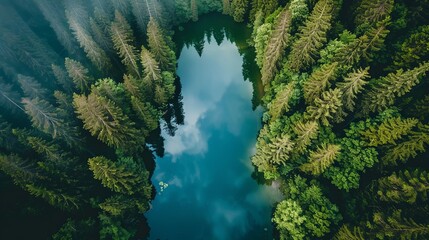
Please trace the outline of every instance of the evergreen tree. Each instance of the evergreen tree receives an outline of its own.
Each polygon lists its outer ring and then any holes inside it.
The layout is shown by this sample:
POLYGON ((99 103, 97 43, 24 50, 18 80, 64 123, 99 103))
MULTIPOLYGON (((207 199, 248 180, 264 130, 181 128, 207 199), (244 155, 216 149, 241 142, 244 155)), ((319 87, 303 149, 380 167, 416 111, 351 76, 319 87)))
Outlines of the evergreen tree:
POLYGON ((362 0, 359 5, 357 9, 357 14, 355 20, 356 25, 368 25, 370 26, 384 19, 389 16, 393 9, 393 5, 394 1, 392 0, 362 0))
POLYGON ((59 66, 54 64, 52 64, 51 67, 54 75, 57 81, 57 83, 61 84, 61 85, 66 92, 71 93, 73 90, 73 81, 70 79, 66 70, 59 66))
POLYGON ((90 76, 89 75, 89 70, 82 65, 81 63, 71 59, 67 58, 65 58, 65 65, 67 72, 69 76, 73 81, 75 85, 76 88, 81 92, 86 92, 88 91, 90 86, 94 81, 94 79, 90 76))
POLYGON ((331 27, 331 21, 333 8, 333 4, 331 0, 319 0, 316 4, 312 12, 298 36, 298 39, 293 43, 290 55, 289 56, 289 65, 291 69, 296 72, 314 63, 315 63, 318 53, 320 49, 326 41, 326 36, 327 32, 331 27))
POLYGON ((381 78, 364 97, 362 113, 367 114, 371 112, 381 111, 394 104, 396 98, 402 96, 411 91, 412 88, 419 83, 420 79, 425 76, 427 71, 429 71, 429 62, 426 62, 415 68, 411 70, 405 71, 401 69, 394 73, 390 73, 385 77, 381 78))
POLYGON ((381 178, 377 180, 376 188, 376 192, 380 201, 399 203, 403 202, 410 204, 414 204, 419 197, 422 201, 427 201, 427 194, 429 190, 429 174, 424 171, 415 170, 411 172, 406 170, 405 171, 395 172, 391 175, 387 177, 381 178))
POLYGON ((235 21, 239 22, 243 22, 246 16, 247 11, 248 11, 249 4, 248 0, 232 0, 232 5, 231 3, 232 9, 232 15, 235 21))
POLYGON ((405 162, 409 159, 417 156, 419 152, 422 153, 426 151, 426 146, 429 145, 429 125, 418 124, 418 131, 412 131, 406 140, 402 142, 395 145, 389 147, 382 159, 384 164, 389 165, 397 165, 399 161, 405 162))
POLYGON ((38 82, 32 77, 26 76, 19 74, 18 74, 17 78, 21 88, 24 93, 25 96, 31 98, 39 98, 43 99, 46 98, 47 94, 47 90, 38 82))
POLYGON ((135 127, 135 123, 128 118, 119 107, 118 107, 110 100, 92 93, 88 96, 80 95, 75 94, 73 102, 78 116, 84 123, 84 128, 88 130, 91 134, 110 146, 112 146, 126 150, 138 149, 142 147, 141 145, 144 141, 138 131, 135 127))
POLYGON ((362 91, 364 87, 368 82, 365 80, 369 78, 369 67, 364 69, 360 68, 351 72, 345 77, 343 82, 338 82, 337 86, 342 93, 342 101, 344 108, 349 111, 353 112, 355 107, 355 100, 358 94, 362 91))
POLYGON ((298 240, 299 239, 304 239, 306 235, 304 230, 303 224, 306 219, 303 215, 302 210, 298 203, 294 201, 290 200, 282 200, 277 206, 272 220, 276 225, 277 229, 281 232, 282 236, 290 236, 290 239, 298 240))
MULTIPOLYGON (((13 86, 9 84, 5 84, 1 82, 0 83, 0 101, 1 105, 0 106, 5 107, 13 112, 17 109, 24 111, 20 104, 20 97, 18 93, 12 89, 14 87, 13 86)), ((0 82, 4 79, 0 78, 0 82)))
POLYGON ((320 148, 319 146, 316 151, 310 152, 309 162, 302 165, 301 165, 300 169, 306 173, 310 173, 314 175, 319 175, 325 171, 330 165, 332 165, 339 153, 341 149, 339 145, 329 144, 322 144, 320 148))
POLYGON ((160 68, 163 70, 174 72, 176 68, 176 57, 174 51, 169 47, 161 30, 158 24, 155 19, 151 19, 148 24, 147 30, 148 42, 149 47, 151 52, 156 60, 159 64, 160 68))
POLYGON ((231 13, 231 4, 230 0, 223 0, 222 2, 223 6, 223 10, 222 13, 226 15, 230 15, 231 13))
POLYGON ((419 120, 411 118, 403 119, 399 117, 389 118, 377 126, 372 126, 367 129, 361 133, 363 138, 366 142, 368 146, 377 146, 384 145, 389 143, 392 144, 396 144, 395 141, 401 139, 405 135, 409 134, 412 129, 417 125, 418 121, 419 120))
POLYGON ((133 45, 134 41, 133 33, 131 27, 127 22, 125 18, 117 11, 115 13, 115 21, 111 24, 110 31, 111 36, 114 46, 122 60, 122 62, 126 67, 129 74, 140 77, 140 72, 139 67, 137 63, 137 58, 138 58, 136 49, 133 45))
POLYGON ((310 76, 308 80, 304 83, 303 87, 304 93, 304 97, 307 104, 311 104, 316 98, 320 98, 322 92, 331 86, 330 81, 336 80, 336 74, 338 63, 334 61, 334 63, 322 65, 319 69, 315 70, 310 76))
POLYGON ((316 98, 313 105, 307 106, 306 114, 306 118, 313 120, 319 121, 326 126, 330 125, 329 120, 333 118, 333 114, 335 114, 342 105, 341 100, 342 95, 339 89, 333 89, 335 90, 330 89, 330 90, 323 92, 321 98, 316 98))
POLYGON ((307 146, 310 145, 312 139, 316 138, 319 128, 318 122, 314 121, 305 122, 299 121, 301 122, 297 122, 293 128, 294 132, 297 136, 295 140, 295 144, 294 151, 296 151, 299 153, 303 153, 306 149, 307 146))
POLYGON ((289 111, 289 102, 291 99, 293 95, 294 87, 295 84, 292 82, 282 88, 276 95, 276 97, 272 102, 269 107, 269 112, 271 117, 271 121, 273 121, 282 116, 285 112, 289 111))
POLYGON ((99 157, 90 158, 88 161, 89 167, 94 174, 94 178, 101 181, 103 185, 113 191, 121 193, 130 195, 142 191, 147 191, 146 188, 150 188, 149 184, 147 183, 149 175, 147 171, 139 169, 130 169, 126 168, 123 164, 114 162, 104 157, 99 156, 99 157))
POLYGON ((346 239, 353 240, 365 240, 364 233, 363 233, 361 228, 359 227, 353 227, 351 230, 348 225, 343 225, 340 229, 335 236, 334 240, 342 240, 346 239))
POLYGON ((38 186, 31 184, 27 184, 26 187, 27 191, 31 193, 33 195, 37 197, 39 197, 47 201, 49 204, 68 210, 78 209, 79 207, 79 203, 77 197, 69 195, 60 191, 58 191, 52 190, 42 186, 38 186))
POLYGON ((262 81, 264 85, 268 85, 271 80, 277 71, 277 64, 281 59, 283 55, 289 41, 290 34, 289 33, 289 29, 291 22, 291 14, 288 8, 284 8, 278 17, 273 27, 273 29, 264 52, 263 65, 261 72, 262 74, 262 81))

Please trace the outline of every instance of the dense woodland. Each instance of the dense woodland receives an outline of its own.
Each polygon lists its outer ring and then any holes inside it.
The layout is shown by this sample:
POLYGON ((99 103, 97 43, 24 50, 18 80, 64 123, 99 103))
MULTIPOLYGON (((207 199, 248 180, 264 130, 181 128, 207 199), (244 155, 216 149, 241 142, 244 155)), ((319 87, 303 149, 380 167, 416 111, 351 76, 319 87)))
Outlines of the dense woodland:
POLYGON ((272 219, 278 239, 429 239, 429 210, 427 195, 429 188, 429 170, 427 149, 429 144, 429 83, 426 74, 429 70, 429 1, 425 0, 283 0, 110 0, 8 1, 0 2, 0 120, 0 181, 9 181, 68 217, 52 236, 53 239, 143 239, 149 234, 142 219, 156 193, 149 179, 154 166, 154 154, 163 155, 162 142, 158 141, 161 127, 168 128, 171 135, 183 119, 180 104, 180 82, 176 75, 176 62, 179 49, 172 39, 182 23, 197 21, 200 15, 212 12, 220 12, 247 24, 252 33, 248 43, 254 46, 264 89, 262 104, 266 109, 263 119, 264 125, 259 134, 256 153, 252 158, 256 173, 267 184, 277 181, 285 198, 274 207, 272 219))

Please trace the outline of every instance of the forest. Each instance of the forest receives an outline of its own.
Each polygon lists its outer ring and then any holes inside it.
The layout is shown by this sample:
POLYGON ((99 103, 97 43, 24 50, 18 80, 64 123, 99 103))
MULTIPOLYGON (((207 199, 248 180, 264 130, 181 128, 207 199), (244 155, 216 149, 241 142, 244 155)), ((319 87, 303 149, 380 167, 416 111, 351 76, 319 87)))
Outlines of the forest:
MULTIPOLYGON (((145 239, 151 234, 144 217, 157 193, 150 179, 155 166, 155 155, 164 155, 161 127, 173 134, 184 118, 181 105, 180 80, 176 72, 179 47, 173 38, 184 22, 197 21, 202 15, 215 12, 230 16, 234 21, 245 23, 252 33, 247 42, 253 47, 264 94, 260 103, 264 107, 263 126, 258 135, 255 154, 251 159, 258 180, 264 184, 278 183, 284 199, 273 206, 272 222, 275 228, 274 237, 280 239, 429 239, 429 162, 424 162, 429 156, 429 80, 429 0, 94 0, 88 1, 80 0, 6 0, 0 2, 0 192, 0 229, 22 230, 22 225, 34 225, 34 216, 47 213, 52 222, 59 216, 67 221, 50 225, 49 239, 145 239), (31 205, 22 199, 35 199, 31 205), (8 221, 21 215, 23 220, 8 221)), ((24 239, 14 235, 0 236, 4 239, 24 239)), ((38 232, 37 224, 32 229, 34 235, 38 232)), ((37 239, 47 239, 43 232, 37 239)))

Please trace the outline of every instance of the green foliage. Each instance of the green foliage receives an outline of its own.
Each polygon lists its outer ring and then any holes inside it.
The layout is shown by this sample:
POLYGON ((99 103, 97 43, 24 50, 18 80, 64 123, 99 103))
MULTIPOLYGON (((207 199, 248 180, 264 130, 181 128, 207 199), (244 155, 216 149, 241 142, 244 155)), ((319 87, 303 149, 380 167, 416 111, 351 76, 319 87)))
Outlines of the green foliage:
POLYGON ((336 74, 338 63, 334 61, 334 63, 322 65, 320 68, 314 71, 303 85, 304 97, 307 104, 311 104, 316 98, 320 98, 322 92, 331 86, 330 81, 336 80, 336 74))
POLYGON ((88 96, 74 94, 73 102, 78 116, 84 123, 84 128, 88 130, 91 134, 110 146, 125 149, 141 148, 140 144, 144 143, 144 140, 139 132, 135 127, 135 123, 130 120, 127 115, 124 115, 123 111, 110 100, 104 97, 92 93, 88 96))
POLYGON ((290 35, 289 33, 289 29, 291 22, 291 13, 288 8, 284 8, 280 13, 275 23, 274 23, 272 32, 265 48, 263 62, 261 71, 262 77, 262 81, 264 85, 268 85, 270 81, 277 72, 277 63, 283 56, 283 54, 289 42, 290 35))
POLYGON ((320 121, 321 124, 326 126, 330 125, 329 120, 333 118, 335 114, 342 105, 341 99, 342 95, 339 89, 333 89, 335 90, 330 89, 330 90, 323 92, 321 98, 317 98, 314 100, 314 104, 307 107, 306 118, 311 120, 320 121))
POLYGON ((405 135, 409 134, 412 128, 416 126, 419 120, 410 118, 408 119, 402 119, 399 117, 394 118, 389 118, 383 122, 378 126, 372 126, 368 129, 362 132, 361 132, 363 140, 365 140, 368 146, 377 146, 384 145, 389 143, 392 144, 396 144, 395 140, 401 139, 405 135))
POLYGON ((131 27, 128 23, 126 19, 117 11, 115 11, 115 21, 111 24, 110 29, 110 33, 114 47, 122 60, 122 62, 126 67, 129 74, 140 77, 140 72, 137 60, 138 58, 137 51, 133 44, 135 40, 133 34, 131 27))
POLYGON ((243 22, 245 18, 246 14, 248 10, 249 4, 248 0, 232 0, 232 5, 231 3, 232 9, 232 15, 235 21, 239 22, 243 22))
POLYGON ((401 45, 400 50, 395 56, 395 60, 394 63, 395 67, 409 69, 417 66, 423 61, 429 61, 429 24, 421 27, 404 41, 401 45))
POLYGON ((26 183, 30 182, 36 177, 36 173, 34 171, 34 166, 29 162, 24 160, 17 155, 13 154, 8 155, 0 154, 0 170, 1 170, 8 175, 14 180, 14 183, 23 187, 24 187, 26 183))
POLYGON ((68 75, 73 81, 76 88, 81 92, 87 92, 90 86, 94 81, 92 77, 87 74, 89 74, 89 70, 82 65, 81 63, 71 59, 67 58, 65 60, 65 65, 68 75))
POLYGON ((304 239, 305 235, 303 224, 306 219, 302 214, 302 210, 298 203, 294 201, 290 200, 282 200, 277 206, 272 220, 276 225, 278 230, 279 230, 283 237, 283 240, 285 236, 289 236, 293 239, 304 239))
POLYGON ((364 234, 362 233, 362 229, 358 227, 353 227, 355 228, 350 229, 348 225, 343 225, 340 229, 336 234, 334 239, 337 240, 342 240, 346 239, 353 240, 365 240, 364 234))
POLYGON ((364 97, 362 113, 367 114, 371 112, 381 111, 394 104, 396 98, 402 96, 411 91, 414 86, 418 84, 422 77, 425 76, 427 71, 429 71, 429 63, 427 62, 411 70, 404 71, 401 69, 394 73, 390 73, 385 77, 381 78, 364 97))
POLYGON ((355 100, 358 94, 363 90, 365 85, 369 82, 365 81, 370 77, 368 72, 370 68, 366 67, 368 68, 354 70, 345 77, 343 82, 338 82, 337 86, 342 93, 342 100, 344 108, 351 112, 354 111, 355 105, 355 100))
POLYGON ((378 154, 375 148, 365 147, 365 143, 361 141, 351 138, 346 137, 346 138, 341 139, 341 153, 338 155, 337 160, 334 164, 325 171, 323 175, 332 181, 330 182, 338 188, 344 190, 348 192, 351 189, 355 189, 359 187, 360 178, 363 173, 369 168, 373 167, 378 161, 378 154))
POLYGON ((121 224, 121 222, 104 214, 100 214, 99 219, 101 224, 100 235, 100 239, 105 240, 103 239, 120 240, 126 240, 134 238, 135 232, 130 231, 125 228, 121 224))
POLYGON ((40 186, 38 186, 31 184, 27 184, 26 186, 26 190, 36 197, 39 197, 45 200, 50 204, 54 206, 60 207, 60 208, 69 210, 78 209, 79 205, 78 198, 75 196, 68 195, 68 194, 57 191, 40 186))
POLYGON ((301 29, 297 40, 293 43, 290 55, 289 56, 289 65, 292 71, 298 72, 302 69, 307 67, 315 62, 318 55, 318 52, 326 41, 327 41, 326 36, 327 32, 331 27, 331 22, 333 6, 333 2, 330 0, 319 0, 316 4, 312 12, 305 23, 305 26, 301 29))
POLYGON ((88 159, 89 168, 93 173, 95 179, 100 180, 103 185, 104 186, 112 190, 112 191, 130 195, 132 194, 141 192, 147 195, 151 188, 148 182, 149 173, 145 170, 140 168, 133 169, 126 166, 126 164, 119 162, 114 162, 104 157, 96 157, 88 159))
POLYGON ((392 0, 362 0, 357 10, 357 14, 355 19, 355 23, 361 28, 365 28, 365 26, 370 26, 386 18, 391 13, 393 9, 394 1, 392 0))
POLYGON ((313 175, 319 175, 325 171, 329 166, 333 164, 339 154, 340 150, 341 149, 339 145, 329 144, 322 144, 322 146, 318 147, 316 151, 310 152, 309 162, 302 165, 301 165, 300 169, 305 172, 307 173, 311 173, 313 175))
MULTIPOLYGON (((158 62, 161 70, 166 71, 175 72, 176 68, 176 56, 174 51, 169 47, 167 43, 166 38, 163 33, 155 19, 150 19, 147 29, 148 43, 149 47, 154 59, 158 62)), ((145 64, 142 58, 142 64, 145 64)))
POLYGON ((191 0, 191 4, 192 20, 194 21, 198 21, 198 9, 197 0, 191 0))
POLYGON ((303 153, 306 149, 307 146, 311 144, 311 140, 313 140, 317 135, 319 129, 319 125, 316 121, 312 121, 306 122, 298 121, 294 126, 293 130, 296 135, 294 151, 296 151, 299 153, 303 153))
POLYGON ((42 87, 40 83, 35 80, 34 78, 27 76, 26 76, 19 74, 17 77, 19 83, 21 88, 24 93, 25 96, 29 98, 39 98, 44 99, 47 95, 47 90, 42 87))
POLYGON ((399 203, 403 202, 410 204, 414 204, 418 198, 423 201, 427 201, 427 194, 429 190, 429 176, 428 172, 415 170, 416 171, 406 171, 395 172, 391 175, 387 177, 381 178, 377 180, 376 188, 376 192, 380 201, 399 203))
POLYGON ((283 89, 279 91, 276 95, 276 97, 272 102, 269 107, 269 112, 271 117, 271 121, 272 121, 278 118, 290 109, 289 105, 289 101, 290 101, 293 95, 294 85, 296 85, 292 82, 287 85, 283 87, 283 89))

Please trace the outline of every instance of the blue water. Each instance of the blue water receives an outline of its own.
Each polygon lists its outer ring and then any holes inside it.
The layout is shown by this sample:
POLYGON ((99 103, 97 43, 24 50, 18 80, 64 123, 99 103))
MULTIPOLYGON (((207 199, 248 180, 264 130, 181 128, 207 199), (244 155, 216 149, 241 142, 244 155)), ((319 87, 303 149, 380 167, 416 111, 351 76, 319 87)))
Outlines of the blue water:
POLYGON ((187 239, 272 239, 271 217, 272 205, 279 194, 275 187, 258 185, 251 175, 253 171, 250 158, 254 151, 257 133, 261 126, 261 108, 252 111, 252 83, 244 80, 242 72, 243 61, 235 44, 226 39, 218 46, 214 40, 210 41, 206 39, 201 58, 193 46, 183 48, 178 61, 178 74, 181 78, 185 124, 179 127, 174 137, 162 132, 165 139, 165 157, 156 159, 157 164, 152 180, 158 192, 152 204, 152 209, 146 214, 151 228, 150 239, 187 239))

